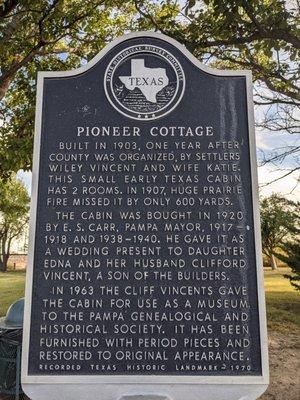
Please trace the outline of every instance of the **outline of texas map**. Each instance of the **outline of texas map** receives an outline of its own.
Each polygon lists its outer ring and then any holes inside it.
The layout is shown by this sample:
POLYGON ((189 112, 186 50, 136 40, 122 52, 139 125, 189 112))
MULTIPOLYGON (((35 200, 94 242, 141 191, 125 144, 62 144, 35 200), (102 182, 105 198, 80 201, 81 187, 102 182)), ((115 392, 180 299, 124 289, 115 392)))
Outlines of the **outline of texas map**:
POLYGON ((166 74, 166 70, 163 68, 151 68, 145 67, 145 59, 131 59, 131 76, 119 76, 119 78, 128 90, 132 91, 136 88, 140 89, 140 90, 147 100, 153 103, 157 103, 156 94, 169 84, 169 79, 166 74))

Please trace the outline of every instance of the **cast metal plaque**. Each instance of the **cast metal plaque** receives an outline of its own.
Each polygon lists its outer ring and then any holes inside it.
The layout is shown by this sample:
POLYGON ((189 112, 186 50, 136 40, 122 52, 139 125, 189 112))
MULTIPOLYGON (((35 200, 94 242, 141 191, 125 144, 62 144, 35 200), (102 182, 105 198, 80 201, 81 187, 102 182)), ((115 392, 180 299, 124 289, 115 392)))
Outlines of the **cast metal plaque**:
POLYGON ((30 262, 27 285, 23 363, 23 382, 99 383, 134 382, 176 383, 227 382, 265 382, 266 366, 266 340, 259 227, 254 137, 250 85, 251 77, 247 71, 215 71, 202 66, 180 45, 162 35, 146 33, 126 36, 106 48, 90 63, 77 71, 40 73, 39 79, 34 159, 34 180, 31 222, 30 262))

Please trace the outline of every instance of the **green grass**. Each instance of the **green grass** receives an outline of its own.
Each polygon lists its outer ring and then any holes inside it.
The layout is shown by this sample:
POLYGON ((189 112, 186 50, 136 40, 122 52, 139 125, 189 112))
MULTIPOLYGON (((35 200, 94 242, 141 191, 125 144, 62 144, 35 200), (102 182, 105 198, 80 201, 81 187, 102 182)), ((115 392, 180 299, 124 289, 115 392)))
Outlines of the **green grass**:
POLYGON ((0 271, 0 317, 5 315, 8 308, 13 302, 21 297, 24 297, 25 279, 25 271, 9 271, 4 273, 0 271))
MULTIPOLYGON (((268 327, 270 331, 285 332, 293 332, 300 328, 300 293, 293 288, 289 282, 290 281, 282 276, 290 271, 286 268, 279 268, 277 271, 265 270, 265 284, 267 308, 268 327)), ((8 308, 11 303, 19 298, 24 296, 25 276, 25 271, 11 271, 4 273, 0 273, 0 316, 5 315, 8 308)))
POLYGON ((286 333, 295 331, 300 328, 300 293, 293 288, 288 279, 284 278, 283 275, 290 273, 288 268, 279 268, 277 271, 265 270, 265 286, 266 294, 267 312, 268 328, 270 331, 274 331, 286 333))

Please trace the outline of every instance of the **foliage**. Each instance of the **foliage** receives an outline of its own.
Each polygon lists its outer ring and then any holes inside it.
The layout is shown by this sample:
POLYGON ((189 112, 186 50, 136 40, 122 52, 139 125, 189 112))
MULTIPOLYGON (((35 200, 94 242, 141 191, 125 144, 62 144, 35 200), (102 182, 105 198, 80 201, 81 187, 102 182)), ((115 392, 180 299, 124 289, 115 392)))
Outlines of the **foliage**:
POLYGON ((251 69, 257 84, 256 103, 267 107, 271 107, 264 120, 257 122, 271 130, 284 130, 291 133, 296 132, 299 126, 294 110, 299 103, 299 88, 297 84, 299 77, 298 59, 300 46, 298 21, 299 15, 299 5, 297 0, 286 1, 280 0, 230 0, 205 0, 199 1, 157 0, 91 0, 87 1, 77 0, 5 0, 0 7, 0 104, 0 116, 3 120, 0 138, 0 176, 8 176, 12 172, 21 168, 30 169, 31 163, 36 78, 37 70, 63 70, 75 68, 89 60, 101 49, 114 38, 126 32, 137 30, 155 30, 160 31, 174 38, 183 44, 200 60, 213 66, 224 68, 251 69))
MULTIPOLYGON (((172 18, 177 1, 162 2, 166 12, 159 17, 154 13, 153 1, 135 1, 141 14, 149 21, 148 27, 154 26, 159 30, 183 43, 199 60, 217 68, 238 69, 248 69, 252 71, 254 82, 254 100, 257 110, 256 128, 272 132, 284 132, 298 135, 300 126, 299 115, 300 98, 299 81, 300 72, 299 67, 300 39, 299 0, 284 1, 280 0, 204 0, 200 1, 190 0, 185 2, 185 6, 172 18)), ((261 166, 270 163, 275 164, 282 173, 277 180, 287 177, 300 169, 299 162, 300 147, 297 143, 276 148, 266 154, 261 152, 261 166)))
POLYGON ((285 277, 289 279, 291 283, 296 289, 300 291, 300 284, 298 283, 300 280, 300 241, 299 236, 294 238, 294 240, 285 242, 281 245, 281 249, 285 252, 283 254, 281 253, 275 255, 290 267, 292 271, 293 275, 285 275, 285 277))
POLYGON ((295 232, 299 223, 299 215, 297 212, 297 204, 276 194, 274 194, 267 198, 264 198, 261 202, 261 229, 263 253, 269 258, 271 265, 274 270, 277 267, 275 259, 276 249, 283 245, 285 239, 295 232))
MULTIPOLYGON (((300 123, 299 118, 300 92, 299 88, 300 66, 299 60, 300 46, 299 0, 229 0, 190 0, 185 2, 169 1, 163 1, 160 6, 154 6, 152 1, 135 1, 141 15, 148 24, 144 23, 147 29, 154 27, 182 43, 202 62, 218 68, 235 69, 248 69, 252 71, 254 82, 254 101, 257 110, 256 119, 256 127, 270 132, 282 132, 292 134, 299 134, 300 123), (157 8, 165 11, 159 14, 157 8), (178 7, 183 3, 183 8, 178 7)), ((294 144, 276 148, 266 154, 261 153, 262 165, 269 163, 276 164, 278 170, 282 170, 280 178, 287 177, 300 169, 299 162, 300 145, 294 144)))
POLYGON ((164 14, 156 15, 153 2, 135 1, 142 16, 149 21, 149 28, 154 25, 156 29, 173 37, 182 43, 199 59, 205 61, 212 61, 216 65, 223 67, 234 68, 251 69, 254 74, 254 79, 264 83, 265 87, 272 91, 275 97, 267 97, 261 92, 260 96, 264 99, 264 103, 279 102, 293 105, 300 100, 299 87, 297 83, 299 76, 299 66, 296 62, 299 56, 300 43, 299 16, 299 4, 290 3, 289 8, 286 1, 270 0, 252 0, 251 2, 243 0, 213 0, 195 1, 187 1, 183 11, 178 8, 174 16, 177 2, 168 1, 161 2, 161 9, 165 10, 164 14))
POLYGON ((66 70, 76 68, 91 59, 107 44, 114 38, 131 29, 131 14, 132 6, 128 5, 124 8, 121 1, 91 0, 87 1, 77 0, 17 0, 5 1, 0 10, 0 80, 0 117, 3 121, 0 138, 0 176, 4 177, 9 176, 10 172, 22 168, 26 170, 31 168, 36 82, 37 70, 66 70))
POLYGON ((9 257, 12 240, 18 237, 24 230, 28 222, 29 198, 27 191, 23 183, 18 180, 13 175, 8 181, 0 181, 0 271, 6 271, 7 267, 7 262, 9 257))

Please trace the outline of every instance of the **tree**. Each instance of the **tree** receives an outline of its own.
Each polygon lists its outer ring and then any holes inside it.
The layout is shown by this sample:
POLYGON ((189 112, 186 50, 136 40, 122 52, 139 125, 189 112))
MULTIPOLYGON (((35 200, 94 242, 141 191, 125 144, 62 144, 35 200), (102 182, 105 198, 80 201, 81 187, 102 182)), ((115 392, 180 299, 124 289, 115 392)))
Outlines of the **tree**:
POLYGON ((278 247, 282 246, 285 240, 295 231, 297 222, 300 216, 296 213, 297 204, 287 199, 276 194, 274 194, 267 198, 264 198, 261 202, 261 223, 262 245, 263 252, 267 257, 273 270, 277 268, 277 265, 275 257, 278 247))
POLYGON ((23 183, 20 181, 13 175, 10 179, 5 181, 0 181, 0 271, 5 272, 7 269, 7 264, 10 254, 12 241, 20 236, 26 227, 28 222, 29 200, 30 200, 26 189, 23 183))
MULTIPOLYGON (((256 128, 272 132, 283 132, 289 134, 299 134, 300 122, 299 118, 300 94, 299 80, 300 74, 299 52, 300 48, 299 0, 286 1, 282 0, 189 0, 184 2, 170 1, 163 1, 160 6, 156 5, 151 1, 141 1, 135 0, 136 6, 144 22, 146 29, 154 26, 156 30, 161 31, 182 43, 202 62, 218 68, 239 69, 249 69, 253 71, 254 87, 254 101, 257 110, 256 119, 256 128)), ((275 149, 267 155, 262 154, 261 164, 276 164, 277 169, 282 170, 281 179, 300 170, 299 160, 300 145, 292 144, 275 149)))
POLYGON ((283 243, 280 247, 284 252, 284 254, 280 253, 276 253, 276 256, 290 267, 292 271, 293 275, 283 275, 289 279, 292 285, 298 290, 300 290, 300 284, 298 283, 300 280, 300 240, 298 235, 294 240, 283 243))
POLYGON ((67 70, 76 68, 91 59, 107 44, 114 38, 131 29, 132 11, 137 12, 131 4, 123 6, 122 1, 104 0, 91 0, 87 1, 77 0, 6 0, 0 4, 0 118, 2 122, 0 138, 0 177, 9 177, 10 173, 22 168, 26 170, 31 169, 34 116, 36 89, 36 78, 38 70, 67 70))
POLYGON ((296 222, 290 236, 292 238, 289 240, 285 240, 280 246, 281 251, 276 253, 276 257, 282 261, 290 267, 292 271, 292 275, 288 274, 284 275, 285 277, 289 279, 292 285, 298 290, 300 290, 300 284, 298 283, 300 280, 300 214, 299 212, 300 206, 299 202, 296 206, 296 222))
MULTIPOLYGON (((142 0, 91 0, 86 2, 81 0, 5 0, 0 8, 0 92, 1 96, 0 113, 3 123, 0 139, 0 176, 8 176, 11 172, 21 168, 30 169, 31 163, 36 77, 37 70, 63 70, 75 68, 89 60, 101 49, 114 38, 126 32, 138 30, 156 30, 169 35, 184 45, 202 62, 220 68, 252 69, 256 86, 255 101, 258 106, 265 108, 265 119, 256 122, 272 131, 284 130, 290 133, 298 132, 299 122, 295 110, 299 103, 299 66, 297 62, 300 46, 298 21, 299 15, 299 4, 297 0, 284 1, 280 0, 191 0, 183 2, 178 0, 142 0)), ((287 153, 283 152, 281 159, 287 153)))

